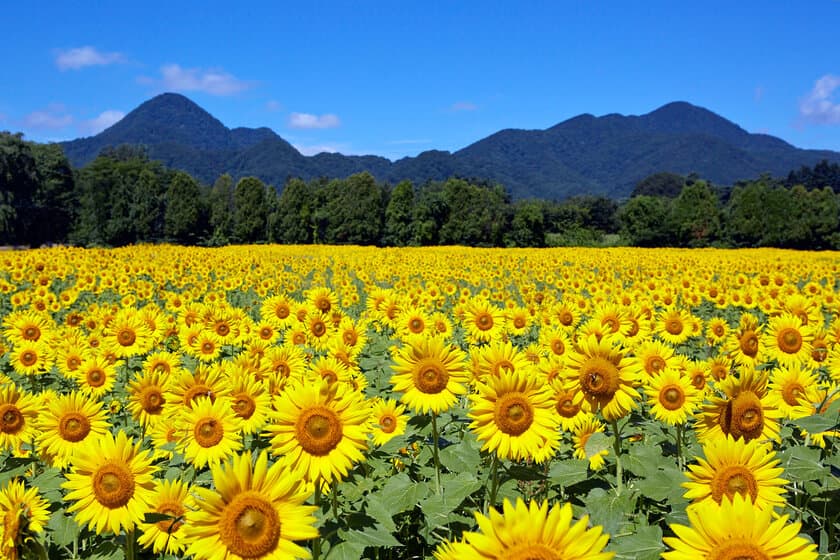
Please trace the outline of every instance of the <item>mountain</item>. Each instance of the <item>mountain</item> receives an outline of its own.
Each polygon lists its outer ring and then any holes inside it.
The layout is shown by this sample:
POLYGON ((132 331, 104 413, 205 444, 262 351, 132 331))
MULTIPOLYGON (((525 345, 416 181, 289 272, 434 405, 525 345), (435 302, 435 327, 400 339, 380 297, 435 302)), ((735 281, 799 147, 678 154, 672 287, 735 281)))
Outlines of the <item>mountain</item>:
POLYGON ((114 125, 95 136, 61 143, 73 166, 84 166, 108 145, 135 144, 146 145, 149 155, 170 167, 184 170, 208 184, 227 171, 236 178, 252 175, 281 188, 289 177, 341 177, 367 170, 378 179, 394 183, 406 178, 418 183, 454 176, 486 179, 502 183, 515 199, 530 197, 558 199, 580 194, 601 194, 619 198, 628 196, 636 182, 656 172, 695 173, 717 184, 731 184, 740 179, 752 179, 765 172, 780 177, 804 165, 812 166, 822 160, 840 163, 840 152, 799 149, 771 135, 749 133, 730 121, 706 109, 684 102, 672 102, 642 116, 581 114, 544 130, 504 129, 455 152, 433 150, 392 162, 379 156, 350 156, 326 153, 306 157, 269 128, 228 128, 192 101, 180 94, 166 93, 146 101, 114 125))

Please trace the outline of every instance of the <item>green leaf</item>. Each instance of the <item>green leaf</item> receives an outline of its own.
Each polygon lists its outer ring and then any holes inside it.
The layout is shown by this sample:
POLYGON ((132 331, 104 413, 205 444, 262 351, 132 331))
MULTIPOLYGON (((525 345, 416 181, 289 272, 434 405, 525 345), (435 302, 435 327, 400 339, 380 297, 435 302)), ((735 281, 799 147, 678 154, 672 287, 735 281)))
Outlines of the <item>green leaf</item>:
POLYGON ((592 457, 603 451, 610 449, 612 442, 603 432, 593 432, 587 440, 584 446, 584 451, 588 457, 592 457))
POLYGON ((558 462, 552 464, 549 473, 549 478, 552 483, 565 487, 573 485, 586 479, 588 474, 588 460, 571 459, 558 462))
POLYGON ((66 515, 63 508, 51 514, 47 527, 51 532, 52 541, 59 546, 66 546, 72 543, 77 539, 81 529, 72 517, 66 515))
POLYGON ((393 516, 396 512, 393 511, 393 501, 386 498, 378 494, 372 494, 367 497, 367 506, 366 510, 367 514, 381 524, 387 530, 391 532, 396 531, 396 525, 393 520, 393 516))
POLYGON ((819 449, 807 447, 802 445, 796 445, 788 448, 778 453, 778 457, 780 460, 780 466, 784 468, 783 478, 792 481, 802 482, 807 481, 821 481, 828 473, 828 468, 821 462, 820 457, 821 453, 819 449))
POLYGON ((424 482, 414 482, 405 473, 402 473, 390 478, 380 493, 392 502, 392 510, 394 515, 412 509, 425 498, 429 495, 430 491, 428 484, 424 482))
POLYGON ((482 483, 469 473, 462 473, 457 476, 447 475, 442 476, 442 493, 438 495, 432 495, 421 502, 420 507, 426 517, 427 523, 432 528, 444 525, 449 522, 449 514, 455 510, 462 503, 465 498, 482 487, 482 483))
POLYGON ((66 480, 62 477, 59 469, 51 468, 47 468, 46 470, 31 480, 31 485, 38 488, 39 492, 50 502, 62 501, 61 484, 66 480))
POLYGON ((346 541, 357 543, 366 547, 399 547, 403 545, 387 530, 381 527, 377 527, 372 529, 366 529, 365 531, 351 530, 346 533, 346 541))
POLYGON ((802 429, 812 434, 835 429, 840 423, 840 398, 830 404, 823 413, 814 415, 794 420, 792 422, 802 429))
POLYGON ((461 442, 448 446, 440 451, 439 456, 441 464, 451 472, 456 473, 476 473, 481 462, 480 449, 480 445, 472 432, 466 432, 461 442))
POLYGON ((326 557, 327 560, 359 560, 364 552, 366 546, 357 542, 352 542, 344 541, 331 548, 330 549, 326 557))
POLYGON ((601 525, 606 533, 614 535, 624 531, 624 526, 629 523, 629 518, 636 509, 637 495, 628 488, 619 497, 613 490, 607 491, 601 488, 594 488, 585 499, 586 509, 589 513, 593 524, 601 525))
POLYGON ((642 495, 656 501, 660 501, 667 498, 671 501, 679 500, 685 492, 685 489, 681 487, 681 484, 688 481, 683 472, 675 468, 666 468, 664 469, 659 469, 636 481, 634 483, 642 495))
POLYGON ((635 529, 631 534, 618 537, 612 538, 607 549, 616 553, 615 559, 642 560, 656 560, 660 558, 660 554, 664 547, 662 541, 662 531, 660 527, 656 526, 642 526, 635 529))

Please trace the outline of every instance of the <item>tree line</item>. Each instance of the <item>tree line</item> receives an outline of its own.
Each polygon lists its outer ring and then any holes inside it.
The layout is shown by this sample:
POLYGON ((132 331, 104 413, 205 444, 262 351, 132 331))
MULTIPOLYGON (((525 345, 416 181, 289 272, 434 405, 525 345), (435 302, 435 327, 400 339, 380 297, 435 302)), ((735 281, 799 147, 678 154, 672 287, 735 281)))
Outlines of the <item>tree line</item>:
MULTIPOLYGON (((394 185, 378 182, 369 172, 340 179, 288 180, 281 191, 251 176, 235 180, 228 174, 221 175, 213 185, 203 185, 188 174, 150 160, 142 148, 123 146, 106 149, 86 167, 73 170, 58 145, 29 143, 18 134, 1 133, 0 138, 0 244, 37 246, 53 243, 98 246, 167 242, 216 246, 237 243, 317 243, 392 246, 445 245, 536 247, 564 245, 713 246, 772 246, 798 248, 840 248, 840 184, 820 187, 793 185, 765 176, 722 189, 693 176, 683 177, 668 173, 656 174, 639 183, 629 199, 620 203, 602 196, 579 196, 562 201, 528 200, 512 201, 502 186, 475 179, 455 178, 415 185, 407 180, 394 185)), ((816 174, 805 168, 791 173, 806 177, 829 175, 834 169, 821 167, 816 174)))

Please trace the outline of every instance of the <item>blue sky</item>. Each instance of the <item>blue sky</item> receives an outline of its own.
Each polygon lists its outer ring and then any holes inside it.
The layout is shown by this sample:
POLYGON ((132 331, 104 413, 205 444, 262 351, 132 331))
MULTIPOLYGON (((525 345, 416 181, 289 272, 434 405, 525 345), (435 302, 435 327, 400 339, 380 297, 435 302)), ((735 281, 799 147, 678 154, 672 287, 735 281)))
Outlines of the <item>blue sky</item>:
POLYGON ((62 140, 95 134, 155 94, 173 90, 188 96, 228 126, 269 126, 307 155, 321 150, 380 155, 393 159, 431 149, 457 150, 503 128, 543 129, 582 113, 645 114, 670 101, 681 100, 708 108, 748 130, 776 135, 798 147, 840 150, 840 0, 711 2, 648 1, 570 2, 492 1, 413 2, 361 0, 341 2, 182 2, 9 2, 4 7, 3 73, 0 77, 0 129, 19 131, 36 141, 62 140))

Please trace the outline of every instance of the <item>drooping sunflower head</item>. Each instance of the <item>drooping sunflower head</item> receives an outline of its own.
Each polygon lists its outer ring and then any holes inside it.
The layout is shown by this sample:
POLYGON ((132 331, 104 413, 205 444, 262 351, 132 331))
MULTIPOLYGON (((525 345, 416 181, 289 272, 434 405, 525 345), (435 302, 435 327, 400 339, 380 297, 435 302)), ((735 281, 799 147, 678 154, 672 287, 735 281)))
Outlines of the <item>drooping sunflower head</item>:
POLYGON ((605 428, 603 424, 593 414, 583 413, 579 418, 573 427, 572 431, 573 435, 574 457, 578 459, 585 459, 589 461, 589 468, 594 471, 600 470, 605 464, 605 458, 609 453, 608 449, 599 449, 587 454, 587 444, 592 435, 596 433, 603 433, 605 428))
POLYGON ((758 372, 749 367, 742 367, 739 376, 730 376, 718 384, 718 388, 725 393, 725 397, 712 396, 703 408, 698 429, 698 437, 703 441, 724 435, 731 435, 735 438, 743 438, 747 440, 757 439, 762 441, 779 439, 779 419, 781 414, 767 397, 767 373, 758 372))
POLYGON ((16 559, 28 556, 19 554, 27 547, 27 540, 32 539, 35 534, 42 533, 50 517, 49 502, 41 496, 37 487, 25 488, 24 482, 18 479, 12 479, 0 488, 0 558, 16 559))

